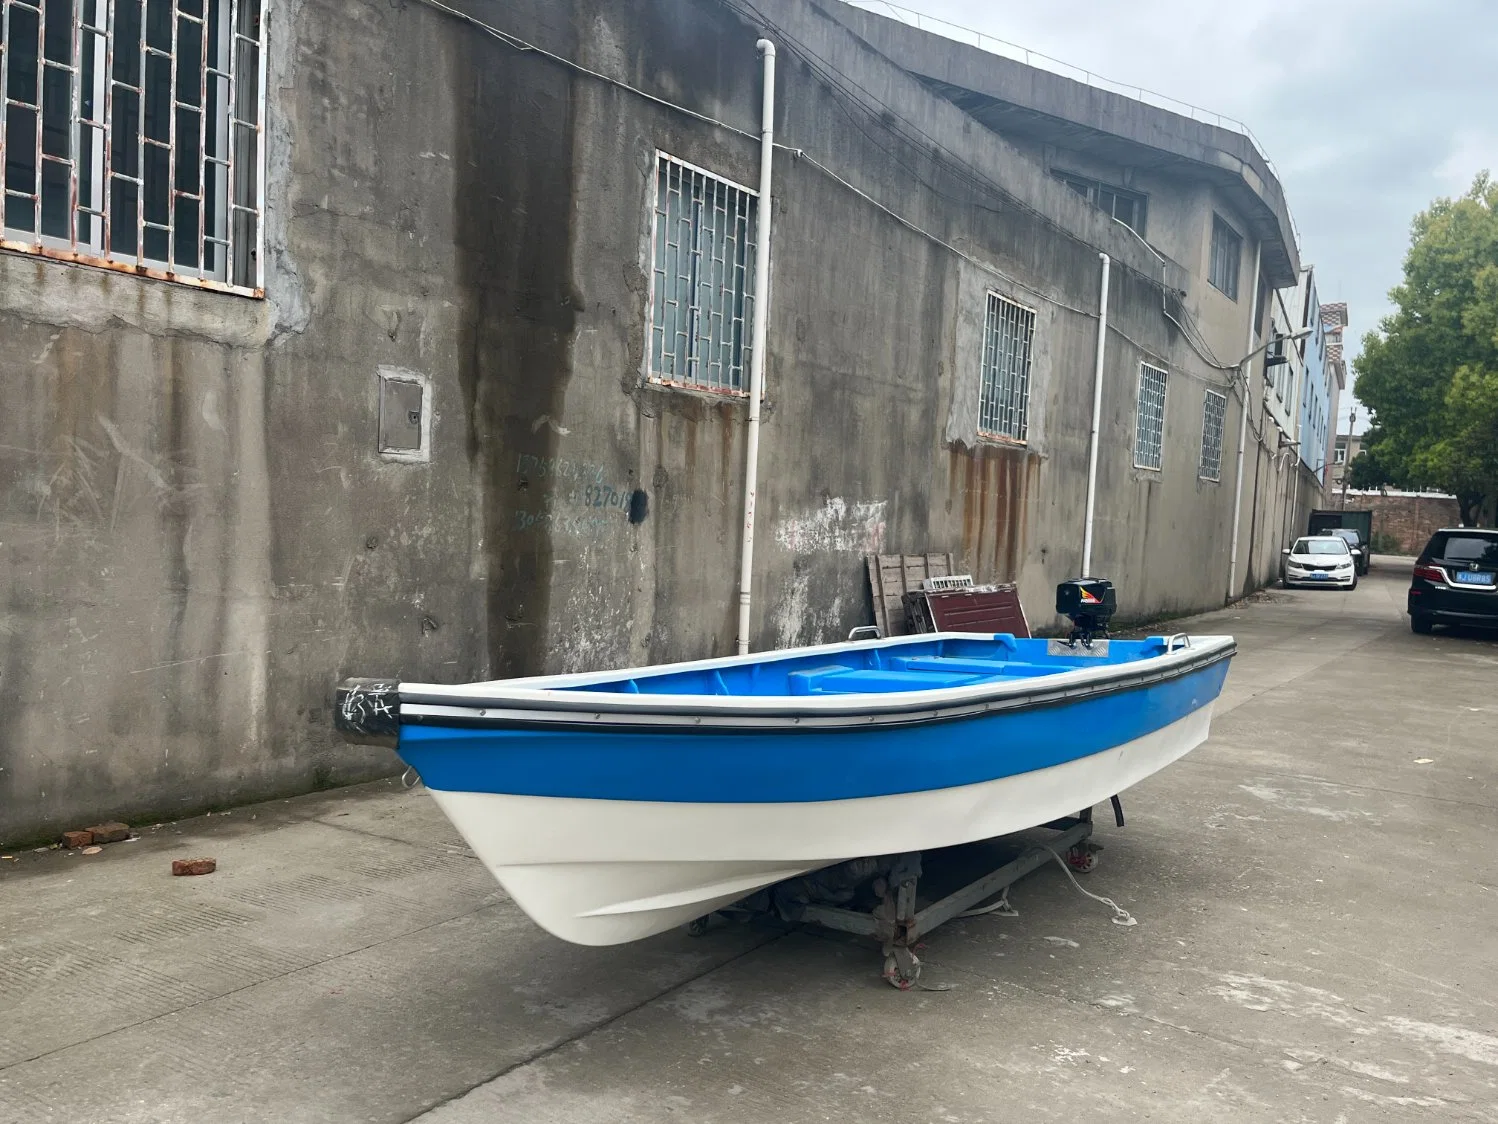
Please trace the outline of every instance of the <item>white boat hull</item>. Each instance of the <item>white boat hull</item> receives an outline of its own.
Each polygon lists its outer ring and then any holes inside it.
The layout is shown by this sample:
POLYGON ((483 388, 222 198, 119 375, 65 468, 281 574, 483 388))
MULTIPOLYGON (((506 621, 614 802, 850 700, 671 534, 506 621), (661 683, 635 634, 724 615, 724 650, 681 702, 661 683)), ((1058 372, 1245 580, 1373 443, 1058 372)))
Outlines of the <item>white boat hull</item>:
POLYGON ((774 883, 848 859, 940 848, 1011 834, 1077 813, 1126 790, 1206 741, 1213 707, 1209 703, 1142 737, 1061 764, 970 785, 871 797, 792 803, 700 803, 595 799, 434 790, 431 795, 505 890, 530 917, 555 936, 577 944, 603 946, 637 940, 686 923, 774 883))

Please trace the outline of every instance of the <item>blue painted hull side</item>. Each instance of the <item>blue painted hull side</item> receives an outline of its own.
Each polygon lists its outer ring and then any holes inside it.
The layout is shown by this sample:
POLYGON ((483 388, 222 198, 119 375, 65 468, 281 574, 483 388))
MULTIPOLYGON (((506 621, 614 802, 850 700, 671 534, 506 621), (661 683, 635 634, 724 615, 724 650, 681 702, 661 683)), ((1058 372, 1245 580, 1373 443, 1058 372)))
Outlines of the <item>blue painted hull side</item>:
POLYGON ((433 789, 537 796, 705 803, 790 803, 879 796, 975 784, 1044 768, 1091 755, 1151 733, 1212 702, 1220 693, 1228 668, 1226 659, 1166 682, 1039 707, 901 727, 799 732, 745 732, 560 728, 469 728, 434 725, 402 725, 398 753, 433 789))

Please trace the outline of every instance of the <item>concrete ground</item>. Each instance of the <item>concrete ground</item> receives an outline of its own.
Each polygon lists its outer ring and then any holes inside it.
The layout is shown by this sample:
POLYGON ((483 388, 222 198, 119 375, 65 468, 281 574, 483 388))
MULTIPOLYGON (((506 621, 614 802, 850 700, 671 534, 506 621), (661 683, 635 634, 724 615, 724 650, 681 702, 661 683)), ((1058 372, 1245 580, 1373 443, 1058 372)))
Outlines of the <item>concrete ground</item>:
POLYGON ((876 952, 850 937, 734 926, 606 950, 571 947, 542 934, 505 899, 421 791, 379 784, 166 825, 92 855, 26 852, 0 862, 0 1120, 8 1122, 521 1122, 1009 1122, 1094 1118, 1166 1121, 1498 1121, 1498 890, 1491 857, 1498 814, 1498 642, 1478 635, 1412 636, 1401 612, 1408 565, 1384 561, 1353 593, 1281 591, 1191 623, 1196 631, 1233 631, 1241 645, 1207 745, 1125 796, 1128 828, 1100 827, 1104 861, 1083 883, 1133 912, 1137 928, 1112 926, 1107 909, 1077 893, 1054 863, 1013 888, 1018 915, 957 920, 931 937, 925 979, 952 989, 899 993, 878 980, 876 952), (170 878, 170 858, 215 856, 213 876, 170 878))

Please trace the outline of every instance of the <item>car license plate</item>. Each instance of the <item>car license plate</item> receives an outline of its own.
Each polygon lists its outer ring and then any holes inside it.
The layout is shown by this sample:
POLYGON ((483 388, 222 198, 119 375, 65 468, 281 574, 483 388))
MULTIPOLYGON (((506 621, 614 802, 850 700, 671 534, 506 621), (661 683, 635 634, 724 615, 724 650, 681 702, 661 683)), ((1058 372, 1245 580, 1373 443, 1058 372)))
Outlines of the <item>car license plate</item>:
POLYGON ((1332 576, 1325 572, 1314 572, 1310 575, 1313 580, 1327 580, 1332 576))
POLYGON ((1486 586, 1493 586, 1495 579, 1495 574, 1484 572, 1458 571, 1454 575, 1458 583, 1463 584, 1486 586))

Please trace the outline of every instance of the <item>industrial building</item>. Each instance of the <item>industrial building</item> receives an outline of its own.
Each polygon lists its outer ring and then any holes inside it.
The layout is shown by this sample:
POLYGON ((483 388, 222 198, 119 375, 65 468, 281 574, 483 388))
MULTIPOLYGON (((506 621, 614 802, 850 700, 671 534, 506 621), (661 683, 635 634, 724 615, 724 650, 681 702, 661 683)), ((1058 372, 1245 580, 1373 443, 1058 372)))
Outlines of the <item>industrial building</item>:
POLYGON ((331 686, 352 671, 436 682, 640 664, 839 639, 869 618, 865 555, 950 550, 977 579, 1017 583, 1034 624, 1049 625, 1051 589, 1091 560, 1133 619, 1218 607, 1275 576, 1284 533, 1321 494, 1297 391, 1270 381, 1306 365, 1291 336, 1309 322, 1284 296, 1308 284, 1279 178, 1247 131, 1051 72, 830 0, 517 0, 513 3, 179 0, 175 21, 149 4, 105 23, 95 9, 1 0, 8 21, 0 373, 8 390, 0 437, 4 605, 0 609, 0 839, 32 838, 95 815, 160 816, 369 778, 395 768, 391 754, 333 741, 331 686), (739 630, 751 383, 763 371, 747 632, 739 630), (761 190, 764 39, 775 52, 770 191, 761 190), (756 258, 768 225, 768 286, 756 294, 756 258))

